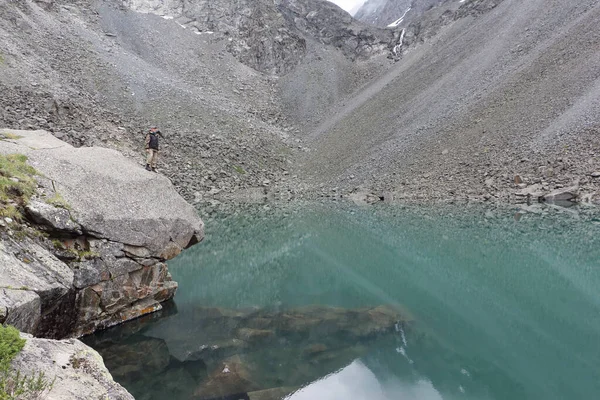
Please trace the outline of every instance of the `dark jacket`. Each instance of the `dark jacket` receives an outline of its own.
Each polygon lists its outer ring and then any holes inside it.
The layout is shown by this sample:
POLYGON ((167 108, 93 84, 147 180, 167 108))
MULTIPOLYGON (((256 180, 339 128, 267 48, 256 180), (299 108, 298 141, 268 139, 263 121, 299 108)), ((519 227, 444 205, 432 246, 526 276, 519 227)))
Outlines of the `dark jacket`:
POLYGON ((160 132, 158 131, 154 132, 149 132, 146 138, 146 149, 150 149, 159 150, 159 136, 160 132))

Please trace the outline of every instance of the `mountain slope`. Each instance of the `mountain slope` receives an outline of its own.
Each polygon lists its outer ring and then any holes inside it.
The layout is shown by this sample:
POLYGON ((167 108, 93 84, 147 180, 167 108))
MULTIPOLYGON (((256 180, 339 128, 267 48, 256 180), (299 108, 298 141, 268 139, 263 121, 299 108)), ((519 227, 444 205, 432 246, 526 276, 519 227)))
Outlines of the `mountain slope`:
POLYGON ((591 1, 442 0, 417 1, 396 28, 366 26, 326 0, 199 0, 10 1, 0 0, 0 126, 17 129, 43 129, 76 146, 100 145, 115 148, 142 163, 144 130, 150 125, 159 125, 166 137, 162 142, 160 168, 190 201, 216 203, 233 194, 288 199, 329 185, 350 191, 359 186, 424 198, 508 199, 516 191, 515 174, 527 184, 539 183, 545 191, 576 182, 596 190, 598 123, 598 3, 591 1))
POLYGON ((168 174, 190 200, 196 192, 230 190, 234 187, 260 186, 265 179, 279 179, 286 166, 284 154, 289 152, 282 127, 283 118, 274 99, 272 79, 240 63, 225 50, 226 42, 212 40, 211 35, 198 35, 156 15, 137 13, 123 7, 117 1, 85 2, 54 1, 47 4, 30 1, 16 2, 1 0, 0 5, 0 52, 2 59, 0 66, 0 121, 5 128, 46 129, 74 145, 102 145, 116 148, 143 163, 144 130, 151 124, 157 124, 165 133, 160 164, 163 172, 168 174))
MULTIPOLYGON (((600 5, 595 1, 528 1, 504 0, 491 11, 479 16, 456 20, 430 41, 409 51, 389 73, 338 108, 333 117, 316 129, 310 146, 314 151, 302 161, 302 171, 313 176, 315 184, 351 188, 362 185, 396 192, 399 197, 507 199, 515 193, 514 177, 519 173, 528 184, 539 183, 546 191, 578 181, 592 191, 598 190, 598 181, 590 176, 600 169, 600 68, 600 33, 595 27, 600 19, 600 5)), ((465 9, 475 10, 472 1, 464 4, 465 9)), ((485 0, 475 6, 486 8, 485 0)))
MULTIPOLYGON (((0 126, 17 129, 45 129, 76 146, 100 145, 116 148, 143 163, 142 149, 145 129, 150 125, 158 125, 165 134, 161 151, 160 170, 171 178, 189 201, 241 190, 282 186, 282 191, 274 190, 276 196, 292 196, 298 185, 289 181, 288 173, 291 155, 303 149, 300 138, 290 137, 308 116, 317 114, 366 81, 372 75, 355 73, 369 68, 371 58, 386 58, 399 39, 399 32, 361 25, 338 7, 324 0, 246 1, 232 2, 224 0, 199 1, 111 0, 104 1, 28 0, 18 2, 0 0, 0 122, 0 126), (312 86, 313 101, 300 115, 283 113, 281 108, 303 101, 303 96, 294 87, 305 78, 301 68, 308 62, 312 71, 334 73, 340 83, 328 80, 312 86), (367 67, 353 68, 357 60, 363 60, 367 67)), ((378 70, 386 67, 378 62, 378 70)))

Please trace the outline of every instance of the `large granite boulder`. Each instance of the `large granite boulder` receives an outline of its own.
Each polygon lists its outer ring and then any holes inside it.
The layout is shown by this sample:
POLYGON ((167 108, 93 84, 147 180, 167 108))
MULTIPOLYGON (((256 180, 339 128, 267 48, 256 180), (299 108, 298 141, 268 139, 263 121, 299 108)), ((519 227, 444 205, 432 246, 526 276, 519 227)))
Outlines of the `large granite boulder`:
POLYGON ((169 273, 165 262, 203 239, 203 224, 194 208, 180 196, 166 177, 147 171, 116 151, 102 148, 75 148, 44 131, 0 131, 15 139, 0 140, 0 154, 25 154, 32 166, 40 173, 37 193, 25 207, 26 216, 48 239, 16 241, 5 235, 0 248, 0 261, 7 267, 0 271, 0 287, 5 289, 0 297, 0 318, 10 321, 24 331, 40 336, 58 338, 79 336, 161 309, 161 303, 173 297, 177 288, 169 273), (39 297, 39 312, 36 308, 35 295, 39 297), (32 293, 14 293, 25 289, 32 293))
POLYGON ((44 396, 44 400, 84 400, 95 399, 118 400, 134 400, 133 396, 126 391, 123 387, 114 381, 111 375, 104 365, 102 358, 98 353, 78 340, 63 340, 35 339, 31 335, 21 334, 26 340, 24 348, 11 363, 13 368, 28 376, 38 375, 41 371, 48 380, 54 380, 53 387, 44 396))
POLYGON ((88 148, 76 148, 56 138, 46 131, 14 131, 0 130, 0 133, 11 133, 20 139, 1 141, 0 154, 20 153, 27 156, 31 165, 41 172, 64 201, 68 204, 73 218, 86 232, 92 236, 132 246, 147 248, 151 255, 158 257, 165 252, 171 252, 176 248, 180 250, 198 242, 203 238, 203 224, 196 212, 174 189, 168 178, 145 170, 115 150, 94 147, 88 148))

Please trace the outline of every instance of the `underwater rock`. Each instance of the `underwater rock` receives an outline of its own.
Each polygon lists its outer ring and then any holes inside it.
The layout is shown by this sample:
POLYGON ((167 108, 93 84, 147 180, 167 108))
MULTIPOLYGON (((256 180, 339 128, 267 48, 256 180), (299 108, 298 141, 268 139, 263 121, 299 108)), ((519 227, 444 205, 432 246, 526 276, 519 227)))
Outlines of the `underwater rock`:
POLYGON ((205 399, 218 398, 231 395, 250 392, 259 390, 260 386, 254 381, 248 369, 239 356, 234 356, 223 361, 212 371, 207 379, 194 391, 193 399, 205 399))

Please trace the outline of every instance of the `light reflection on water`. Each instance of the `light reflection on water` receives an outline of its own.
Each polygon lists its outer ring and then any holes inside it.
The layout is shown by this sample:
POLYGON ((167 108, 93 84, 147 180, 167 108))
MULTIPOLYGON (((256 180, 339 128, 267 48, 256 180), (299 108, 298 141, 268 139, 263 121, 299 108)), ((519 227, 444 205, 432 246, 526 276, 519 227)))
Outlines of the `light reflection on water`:
POLYGON ((287 397, 286 400, 312 400, 316 399, 323 400, 355 399, 388 400, 418 399, 423 400, 441 400, 445 398, 433 387, 432 383, 424 379, 409 383, 396 379, 382 383, 374 373, 359 360, 355 360, 345 368, 308 385, 287 397))
POLYGON ((254 392, 280 387, 299 388, 288 399, 395 399, 559 400, 597 398, 600 391, 600 219, 593 215, 514 215, 514 210, 348 209, 315 208, 271 214, 244 214, 208 222, 208 240, 169 263, 171 272, 180 285, 176 299, 177 311, 147 323, 135 322, 87 339, 104 355, 113 375, 141 400, 200 400, 193 396, 227 357, 235 356, 247 369, 253 383, 244 398, 253 399, 254 392), (300 338, 278 332, 268 341, 236 348, 237 333, 248 321, 233 318, 207 319, 205 307, 219 307, 231 310, 269 310, 272 316, 316 304, 349 309, 387 305, 405 310, 416 321, 406 329, 401 326, 377 338, 353 338, 342 333, 325 335, 317 329, 300 338), (217 341, 222 349, 207 356, 197 351, 217 341), (322 350, 307 355, 306 348, 322 350), (196 350, 197 355, 188 360, 187 354, 196 350))

